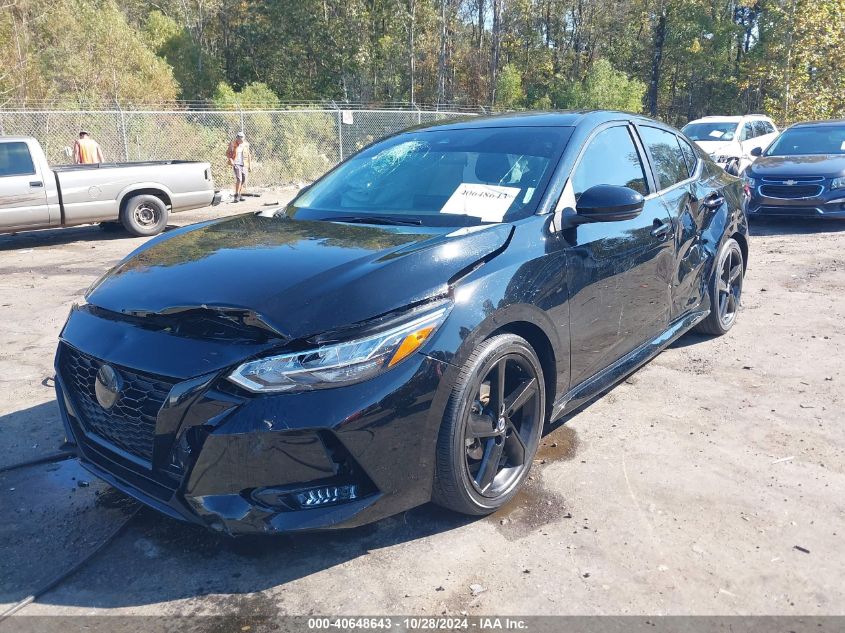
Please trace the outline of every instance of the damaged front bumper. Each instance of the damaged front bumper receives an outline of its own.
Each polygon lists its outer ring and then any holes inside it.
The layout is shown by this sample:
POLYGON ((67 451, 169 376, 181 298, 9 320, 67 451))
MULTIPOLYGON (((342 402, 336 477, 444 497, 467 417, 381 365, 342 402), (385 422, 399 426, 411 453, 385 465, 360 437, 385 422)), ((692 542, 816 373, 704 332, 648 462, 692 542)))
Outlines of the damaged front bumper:
MULTIPOLYGON (((186 356, 192 342, 166 334, 73 311, 63 333, 56 359, 56 391, 68 439, 75 443, 81 462, 89 471, 131 496, 169 516, 230 534, 271 533, 358 526, 429 501, 439 414, 431 405, 446 364, 419 353, 386 373, 364 383, 320 391, 259 396, 245 392, 225 379, 231 365, 194 376, 186 356), (108 410, 98 401, 97 375, 106 364, 120 383, 116 400, 108 410)), ((193 354, 200 362, 218 355, 193 354)))

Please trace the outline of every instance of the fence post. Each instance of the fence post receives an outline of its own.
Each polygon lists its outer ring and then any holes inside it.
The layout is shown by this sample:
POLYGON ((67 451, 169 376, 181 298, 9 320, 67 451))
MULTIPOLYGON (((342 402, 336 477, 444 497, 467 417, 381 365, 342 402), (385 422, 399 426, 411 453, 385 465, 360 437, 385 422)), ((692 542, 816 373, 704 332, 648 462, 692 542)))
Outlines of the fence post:
POLYGON ((125 119, 123 111, 117 99, 115 99, 115 105, 117 108, 119 115, 120 127, 123 150, 123 156, 124 162, 129 162, 128 143, 125 119))
POLYGON ((343 139, 342 124, 343 126, 342 117, 342 111, 333 99, 330 104, 336 109, 337 113, 339 153, 339 162, 343 162, 343 139))

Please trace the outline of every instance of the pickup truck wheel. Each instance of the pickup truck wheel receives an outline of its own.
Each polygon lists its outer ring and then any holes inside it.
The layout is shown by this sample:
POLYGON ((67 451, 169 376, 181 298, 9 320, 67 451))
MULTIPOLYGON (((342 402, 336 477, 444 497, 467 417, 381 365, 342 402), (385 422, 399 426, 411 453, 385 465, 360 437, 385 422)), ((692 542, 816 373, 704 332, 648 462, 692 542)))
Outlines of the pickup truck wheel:
POLYGON ((153 195, 138 195, 129 199, 122 208, 120 215, 120 220, 126 230, 134 236, 153 236, 163 231, 166 226, 168 218, 168 210, 164 202, 159 198, 153 195))

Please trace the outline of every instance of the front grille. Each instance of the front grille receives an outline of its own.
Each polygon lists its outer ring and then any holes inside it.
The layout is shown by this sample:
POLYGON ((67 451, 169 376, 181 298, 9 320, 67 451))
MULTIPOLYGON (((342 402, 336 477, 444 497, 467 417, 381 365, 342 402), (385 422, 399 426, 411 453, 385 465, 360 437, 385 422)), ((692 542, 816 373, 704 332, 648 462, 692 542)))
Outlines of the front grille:
POLYGON ((108 411, 98 403, 95 391, 95 382, 97 373, 104 362, 82 353, 64 344, 59 361, 59 368, 70 399, 76 411, 79 424, 86 435, 102 439, 113 445, 147 461, 152 460, 157 415, 176 381, 161 377, 137 372, 121 367, 113 366, 123 382, 119 397, 108 411))
POLYGON ((815 197, 821 194, 824 189, 822 185, 807 183, 808 184, 800 183, 795 185, 773 184, 763 184, 760 188, 760 192, 763 196, 775 198, 788 199, 795 199, 815 197))

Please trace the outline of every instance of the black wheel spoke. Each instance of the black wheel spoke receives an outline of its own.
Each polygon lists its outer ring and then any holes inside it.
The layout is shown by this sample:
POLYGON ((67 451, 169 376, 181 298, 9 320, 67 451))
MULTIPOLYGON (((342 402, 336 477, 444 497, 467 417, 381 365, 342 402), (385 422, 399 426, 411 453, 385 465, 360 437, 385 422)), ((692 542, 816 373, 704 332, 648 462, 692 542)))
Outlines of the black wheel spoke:
POLYGON ((468 423, 467 435, 472 438, 486 438, 496 435, 495 425, 493 420, 490 416, 476 413, 470 413, 468 423))
POLYGON ((511 467, 525 464, 525 457, 527 449, 524 441, 517 428, 511 423, 509 423, 509 433, 505 442, 505 450, 508 457, 508 463, 511 467))
POLYGON ((504 401, 504 415, 509 418, 517 411, 523 407, 537 392, 537 381, 535 377, 521 383, 504 401))
POLYGON ((499 469, 499 465, 503 453, 504 443, 500 440, 494 438, 487 441, 482 459, 475 480, 483 494, 493 482, 499 469))
POLYGON ((741 265, 737 264, 737 265, 733 267, 730 271, 729 280, 729 285, 735 285, 740 278, 742 273, 741 265))

